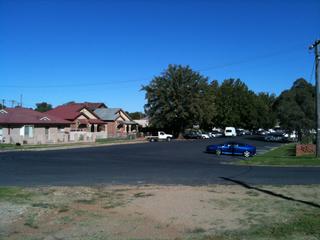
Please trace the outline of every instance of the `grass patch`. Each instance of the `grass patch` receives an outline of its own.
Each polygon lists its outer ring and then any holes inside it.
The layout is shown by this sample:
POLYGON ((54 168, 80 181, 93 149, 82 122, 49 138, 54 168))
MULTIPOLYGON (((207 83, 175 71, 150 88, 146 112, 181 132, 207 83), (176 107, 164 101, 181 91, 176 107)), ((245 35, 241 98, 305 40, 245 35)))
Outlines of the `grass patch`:
POLYGON ((96 139, 96 143, 103 144, 107 143, 111 143, 126 142, 132 141, 135 139, 127 138, 105 138, 101 139, 96 139))
POLYGON ((204 236, 200 239, 207 240, 214 240, 218 239, 223 240, 257 240, 261 239, 276 240, 307 239, 320 239, 320 212, 309 212, 307 213, 302 211, 297 213, 289 220, 284 219, 282 222, 262 223, 254 225, 248 229, 244 230, 236 231, 226 231, 220 234, 204 236))
POLYGON ((134 137, 128 137, 126 138, 112 138, 100 139, 96 139, 96 142, 86 142, 66 143, 46 144, 28 144, 17 146, 19 145, 11 144, 0 144, 0 150, 13 150, 22 149, 20 150, 26 149, 24 150, 32 149, 51 148, 66 147, 70 147, 88 145, 102 144, 113 143, 130 142, 135 140, 134 137))
POLYGON ((21 148, 21 146, 17 146, 14 144, 7 144, 1 143, 0 145, 0 149, 10 149, 21 148))
POLYGON ((94 199, 79 199, 74 202, 78 203, 91 205, 89 204, 95 204, 96 202, 96 200, 94 199))
POLYGON ((29 227, 32 228, 37 229, 38 227, 37 221, 36 220, 36 216, 38 215, 34 214, 29 214, 31 215, 28 215, 25 221, 24 225, 29 227))
POLYGON ((206 231, 206 230, 200 227, 197 227, 191 230, 186 231, 191 234, 199 234, 207 232, 206 231))
POLYGON ((317 158, 313 155, 308 155, 296 157, 295 154, 295 144, 286 144, 263 154, 244 160, 238 161, 242 165, 266 165, 289 166, 320 166, 320 158, 317 158))
POLYGON ((63 206, 60 206, 58 212, 61 213, 68 212, 70 210, 69 206, 65 205, 61 205, 63 206))
POLYGON ((6 201, 18 203, 22 203, 27 201, 31 199, 32 195, 31 193, 25 191, 20 188, 16 187, 0 187, 0 201, 6 201))
POLYGON ((30 206, 34 207, 48 209, 52 209, 57 208, 57 206, 53 204, 47 203, 43 203, 39 202, 41 203, 34 203, 30 206))
POLYGON ((134 197, 137 198, 144 198, 154 196, 154 194, 142 192, 141 192, 134 194, 134 197))

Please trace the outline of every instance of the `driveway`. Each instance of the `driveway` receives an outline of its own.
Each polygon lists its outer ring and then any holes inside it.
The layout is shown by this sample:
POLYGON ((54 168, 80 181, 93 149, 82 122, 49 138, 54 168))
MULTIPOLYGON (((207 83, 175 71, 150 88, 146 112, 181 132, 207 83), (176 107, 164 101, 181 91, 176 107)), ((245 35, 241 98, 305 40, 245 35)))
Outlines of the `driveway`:
MULTIPOLYGON (((226 142, 226 138, 216 139, 149 143, 101 147, 61 150, 14 152, 0 153, 0 185, 5 186, 62 185, 85 185, 108 184, 182 184, 187 185, 230 184, 230 180, 243 181, 249 184, 313 184, 320 183, 320 168, 296 167, 253 167, 225 164, 240 157, 220 156, 204 153, 205 148, 208 144, 226 142)), ((232 138, 233 142, 239 140, 257 146, 258 154, 280 145, 276 143, 268 143, 250 138, 232 138)))

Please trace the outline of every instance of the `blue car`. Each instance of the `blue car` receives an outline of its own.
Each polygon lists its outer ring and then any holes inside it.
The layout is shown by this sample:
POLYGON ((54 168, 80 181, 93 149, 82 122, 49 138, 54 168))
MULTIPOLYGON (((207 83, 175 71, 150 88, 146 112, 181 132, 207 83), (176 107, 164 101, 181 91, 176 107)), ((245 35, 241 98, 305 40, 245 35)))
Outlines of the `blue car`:
POLYGON ((232 142, 227 142, 229 143, 220 144, 216 144, 207 146, 206 151, 206 152, 210 153, 214 153, 218 155, 224 154, 233 155, 241 155, 245 157, 247 157, 254 156, 256 153, 256 147, 251 145, 247 144, 232 142))

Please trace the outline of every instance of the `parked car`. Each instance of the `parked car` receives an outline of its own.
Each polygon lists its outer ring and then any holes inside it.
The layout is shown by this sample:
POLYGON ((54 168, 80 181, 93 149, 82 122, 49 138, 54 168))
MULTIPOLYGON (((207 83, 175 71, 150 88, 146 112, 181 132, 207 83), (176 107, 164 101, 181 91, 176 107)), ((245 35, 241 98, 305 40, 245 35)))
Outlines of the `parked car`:
POLYGON ((242 156, 247 157, 254 156, 256 153, 256 147, 248 144, 239 143, 235 142, 226 142, 228 143, 210 145, 206 147, 206 152, 210 153, 214 153, 218 155, 224 154, 233 155, 244 155, 242 156))
POLYGON ((237 136, 241 136, 246 135, 245 130, 243 129, 236 129, 236 132, 237 136))
POLYGON ((202 137, 202 136, 201 132, 197 131, 186 131, 183 135, 184 138, 189 139, 201 139, 202 137))
POLYGON ((244 130, 245 135, 252 135, 252 131, 248 130, 244 130))
POLYGON ((292 133, 288 132, 285 132, 284 135, 288 140, 289 141, 297 141, 298 137, 295 131, 291 132, 292 133))
POLYGON ((173 136, 174 135, 168 134, 166 134, 166 133, 162 131, 158 131, 158 132, 151 135, 152 136, 148 136, 145 138, 151 142, 160 141, 168 141, 168 142, 172 140, 173 136))
POLYGON ((262 136, 264 136, 268 134, 269 134, 269 132, 263 129, 259 129, 255 131, 254 134, 262 136))
POLYGON ((233 127, 226 127, 224 133, 225 136, 231 136, 229 137, 237 136, 236 129, 233 127))
POLYGON ((265 141, 274 142, 286 142, 288 141, 288 137, 285 136, 284 133, 278 132, 273 132, 275 133, 270 133, 266 135, 265 135, 264 139, 265 141))
POLYGON ((208 133, 202 132, 201 135, 202 139, 209 139, 210 137, 208 133))
POLYGON ((210 137, 213 138, 224 136, 222 135, 224 134, 218 131, 213 131, 209 133, 210 137))

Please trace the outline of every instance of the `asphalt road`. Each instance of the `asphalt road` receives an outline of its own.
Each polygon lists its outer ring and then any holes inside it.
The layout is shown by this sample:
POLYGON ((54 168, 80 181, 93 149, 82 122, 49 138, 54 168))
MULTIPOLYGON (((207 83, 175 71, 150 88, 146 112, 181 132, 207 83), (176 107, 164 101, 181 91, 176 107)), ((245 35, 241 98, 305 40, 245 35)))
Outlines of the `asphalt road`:
MULTIPOLYGON (((15 152, 0 152, 0 186, 10 186, 85 185, 108 184, 167 184, 204 185, 218 183, 228 184, 233 182, 229 180, 242 181, 248 184, 313 184, 320 183, 320 168, 304 167, 252 167, 229 165, 229 161, 236 161, 239 157, 225 156, 204 153, 205 147, 209 144, 228 141, 222 137, 218 139, 182 141, 148 143, 124 145, 118 145, 103 147, 85 148, 62 150, 15 152)), ((259 154, 280 144, 274 143, 269 143, 241 137, 240 141, 255 145, 259 154)), ((238 137, 231 140, 238 140, 238 137)))

